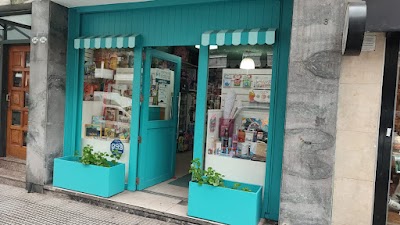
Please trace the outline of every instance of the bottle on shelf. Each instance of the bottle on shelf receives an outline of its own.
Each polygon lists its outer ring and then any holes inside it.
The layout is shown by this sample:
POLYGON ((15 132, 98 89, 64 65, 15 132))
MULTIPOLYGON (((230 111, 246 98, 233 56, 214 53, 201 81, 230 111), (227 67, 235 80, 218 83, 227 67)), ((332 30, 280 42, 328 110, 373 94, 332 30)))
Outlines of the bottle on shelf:
POLYGON ((233 134, 232 141, 232 151, 236 154, 238 153, 236 152, 237 150, 238 140, 238 136, 237 134, 233 134))
POLYGON ((222 145, 223 149, 224 154, 227 149, 228 149, 229 145, 229 135, 228 128, 225 128, 224 136, 222 137, 223 147, 222 145))

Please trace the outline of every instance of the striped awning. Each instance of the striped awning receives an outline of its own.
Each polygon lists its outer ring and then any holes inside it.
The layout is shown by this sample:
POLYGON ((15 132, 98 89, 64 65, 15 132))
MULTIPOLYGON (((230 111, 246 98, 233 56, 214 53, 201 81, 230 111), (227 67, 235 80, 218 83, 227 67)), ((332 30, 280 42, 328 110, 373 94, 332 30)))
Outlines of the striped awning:
POLYGON ((204 46, 211 45, 252 45, 261 44, 259 45, 266 44, 271 45, 275 43, 275 33, 276 29, 272 28, 266 29, 258 28, 256 29, 249 29, 227 30, 215 30, 206 32, 202 34, 201 44, 204 46))
POLYGON ((129 35, 112 35, 94 36, 80 37, 75 39, 74 42, 74 48, 77 49, 90 49, 111 48, 134 48, 139 36, 138 34, 131 34, 129 35))

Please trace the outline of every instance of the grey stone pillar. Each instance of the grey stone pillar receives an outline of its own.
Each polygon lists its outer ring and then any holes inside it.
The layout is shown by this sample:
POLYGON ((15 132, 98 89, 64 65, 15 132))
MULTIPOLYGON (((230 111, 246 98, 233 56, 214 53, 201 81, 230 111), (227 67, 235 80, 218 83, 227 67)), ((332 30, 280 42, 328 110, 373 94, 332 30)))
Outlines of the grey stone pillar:
POLYGON ((341 38, 344 20, 345 1, 337 0, 294 0, 294 4, 288 81, 287 106, 283 163, 280 214, 280 224, 295 225, 320 225, 331 224, 332 192, 334 161, 338 91, 341 57, 341 38))
POLYGON ((43 185, 51 183, 52 179, 54 158, 61 156, 63 148, 65 93, 66 67, 67 25, 68 9, 52 2, 49 0, 42 0, 40 1, 34 1, 32 7, 32 37, 47 38, 44 44, 40 41, 36 44, 31 43, 30 93, 28 142, 27 149, 27 187, 28 191, 43 192, 43 185))

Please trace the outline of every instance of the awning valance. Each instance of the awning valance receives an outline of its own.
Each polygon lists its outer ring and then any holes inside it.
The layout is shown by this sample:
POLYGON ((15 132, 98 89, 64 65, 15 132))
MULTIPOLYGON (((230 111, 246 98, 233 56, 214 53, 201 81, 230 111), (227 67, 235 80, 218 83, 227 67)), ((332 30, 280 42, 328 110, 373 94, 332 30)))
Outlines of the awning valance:
POLYGON ((202 34, 201 44, 204 46, 211 45, 247 45, 266 44, 271 45, 275 43, 275 33, 276 29, 272 28, 262 29, 264 28, 258 28, 254 29, 249 29, 227 30, 215 30, 206 32, 202 34))
POLYGON ((134 48, 138 39, 139 35, 137 34, 132 34, 128 35, 110 35, 94 36, 80 37, 75 39, 74 42, 74 48, 77 49, 89 49, 112 48, 134 48))

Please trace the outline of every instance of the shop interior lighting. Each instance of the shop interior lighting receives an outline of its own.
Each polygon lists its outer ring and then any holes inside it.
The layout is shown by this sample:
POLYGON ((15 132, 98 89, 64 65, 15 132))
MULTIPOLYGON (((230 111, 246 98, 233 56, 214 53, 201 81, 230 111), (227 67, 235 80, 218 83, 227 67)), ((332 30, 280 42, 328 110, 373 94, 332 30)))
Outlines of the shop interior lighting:
POLYGON ((255 63, 253 59, 248 57, 244 58, 243 58, 240 64, 240 69, 245 69, 249 70, 251 69, 255 69, 255 63))
MULTIPOLYGON (((209 48, 210 50, 214 50, 218 49, 218 46, 216 45, 210 45, 209 48)), ((195 48, 199 49, 200 47, 200 45, 195 45, 195 48)))

